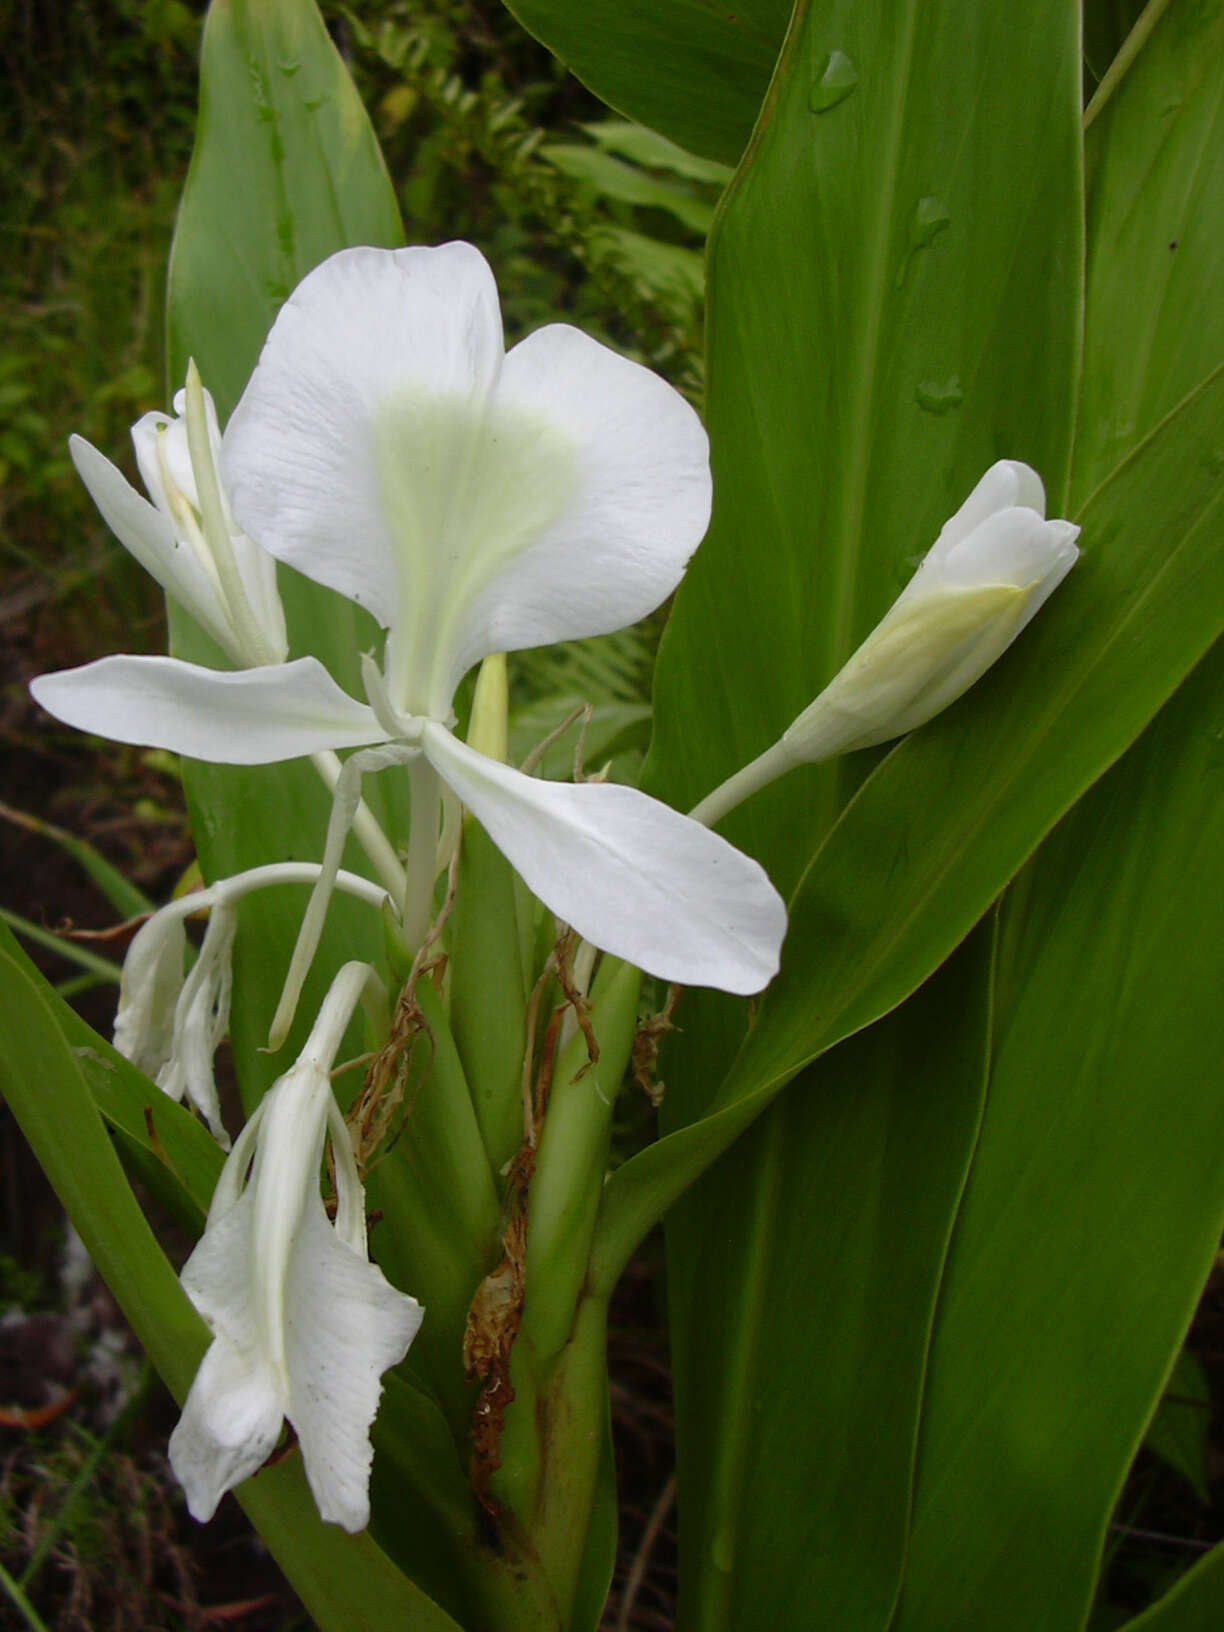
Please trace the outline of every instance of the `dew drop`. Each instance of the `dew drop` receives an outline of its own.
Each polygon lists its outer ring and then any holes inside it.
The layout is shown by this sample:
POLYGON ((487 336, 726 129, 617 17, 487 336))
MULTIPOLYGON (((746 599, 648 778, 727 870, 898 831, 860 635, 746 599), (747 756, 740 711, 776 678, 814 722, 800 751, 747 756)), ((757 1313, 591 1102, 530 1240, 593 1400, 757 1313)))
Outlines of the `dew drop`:
POLYGON ((300 62, 289 60, 278 61, 277 66, 282 75, 286 77, 291 77, 299 71, 301 66, 300 62))
POLYGON ((910 216, 907 226, 907 245, 904 257, 897 273, 896 288, 901 287, 908 273, 910 265, 915 255, 930 244, 937 234, 949 226, 951 218, 943 199, 935 195, 928 195, 919 199, 910 216))
POLYGON ((840 50, 834 49, 826 57, 819 75, 811 91, 809 105, 813 112, 822 113, 831 109, 847 98, 857 86, 858 74, 854 63, 848 55, 840 50))
POLYGON ((938 233, 950 224, 950 215, 943 200, 933 194, 920 198, 912 214, 909 225, 909 237, 912 248, 917 249, 925 247, 938 233))
POLYGON ((953 376, 944 381, 930 380, 919 382, 915 390, 915 397, 918 404, 924 411, 937 415, 943 415, 963 402, 964 393, 958 376, 953 376))

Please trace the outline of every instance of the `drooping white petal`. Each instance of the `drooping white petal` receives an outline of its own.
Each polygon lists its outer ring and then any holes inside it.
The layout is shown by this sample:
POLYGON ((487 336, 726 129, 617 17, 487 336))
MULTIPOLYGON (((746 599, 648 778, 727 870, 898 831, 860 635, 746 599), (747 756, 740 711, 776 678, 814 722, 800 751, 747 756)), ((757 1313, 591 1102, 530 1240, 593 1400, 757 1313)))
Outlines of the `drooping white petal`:
POLYGON ((784 904, 761 867, 705 828, 632 788, 610 784, 565 785, 536 780, 473 751, 432 722, 423 728, 422 746, 437 771, 466 804, 540 899, 588 940, 663 979, 747 994, 761 989, 776 972, 787 920, 784 904))
MULTIPOLYGON (((464 243, 431 248, 342 250, 308 275, 281 308, 245 393, 225 431, 223 465, 237 522, 275 555, 368 608, 386 626, 395 615, 403 576, 396 520, 386 512, 378 446, 397 445, 400 409, 412 428, 429 419, 420 404, 483 402, 494 383, 504 350, 493 275, 479 252, 464 243)), ((455 471, 431 471, 431 457, 450 459, 446 436, 437 434, 422 451, 403 446, 411 473, 427 484, 426 504, 455 471)))
POLYGON ((199 1521, 210 1519, 223 1493, 257 1471, 270 1453, 280 1435, 286 1402, 282 1382, 256 1344, 252 1268, 255 1250, 253 1201, 248 1191, 221 1218, 210 1218, 207 1230, 184 1267, 181 1280, 192 1302, 216 1333, 199 1369, 169 1444, 170 1463, 187 1496, 189 1509, 199 1521))
POLYGON ((223 1150, 231 1146, 222 1118, 214 1070, 214 1056, 228 1032, 232 983, 232 949, 237 926, 235 906, 222 899, 213 904, 204 941, 193 967, 183 984, 175 1007, 171 1053, 155 1076, 158 1086, 179 1103, 186 1097, 199 1111, 223 1150))
POLYGON ((186 938, 182 916, 175 914, 156 914, 136 933, 125 957, 121 977, 119 1006, 112 1036, 115 1048, 149 1077, 155 1078, 172 1054, 176 1006, 183 987, 186 938))
POLYGON ((223 673, 169 658, 114 656, 71 670, 42 676, 31 683, 31 691, 42 708, 70 725, 119 741, 160 748, 219 763, 258 764, 294 758, 327 748, 354 747, 386 739, 370 708, 346 695, 315 657, 300 658, 289 664, 223 673))
POLYGON ((226 652, 232 652, 233 634, 215 582, 188 544, 180 541, 169 516, 141 497, 113 463, 83 438, 73 435, 68 442, 75 467, 107 525, 122 544, 176 602, 188 612, 226 652))
POLYGON ((289 1267, 285 1291, 286 1362, 289 1381, 289 1415, 300 1441, 308 1479, 322 1518, 354 1532, 364 1528, 369 1518, 368 1484, 372 1455, 369 1433, 381 1393, 381 1372, 402 1360, 423 1319, 419 1303, 390 1286, 380 1270, 342 1240, 329 1223, 317 1195, 304 1210, 289 1267))

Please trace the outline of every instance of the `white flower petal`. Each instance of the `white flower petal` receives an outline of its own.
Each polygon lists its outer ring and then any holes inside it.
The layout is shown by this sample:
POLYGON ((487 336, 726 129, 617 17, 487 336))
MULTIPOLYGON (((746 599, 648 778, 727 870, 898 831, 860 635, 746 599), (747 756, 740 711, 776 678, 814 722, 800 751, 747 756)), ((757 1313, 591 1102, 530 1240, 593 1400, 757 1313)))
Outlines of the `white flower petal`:
MULTIPOLYGON (((493 276, 480 253, 464 243, 431 248, 342 250, 307 276, 280 310, 245 393, 224 434, 224 467, 237 522, 274 555, 370 609, 384 625, 391 623, 400 597, 402 544, 386 511, 376 452, 375 425, 383 426, 383 440, 396 441, 396 416, 402 406, 413 428, 421 416, 414 404, 484 400, 496 377, 504 348, 493 276)), ((422 451, 404 446, 412 475, 429 483, 450 478, 450 469, 436 476, 429 466, 430 453, 448 455, 441 435, 422 451)))
POLYGON ((169 1447, 172 1469, 185 1490, 192 1515, 202 1521, 211 1517, 223 1493, 258 1470, 279 1439, 286 1403, 282 1384, 256 1342, 252 1269, 254 1254, 254 1207, 249 1191, 219 1218, 210 1217, 206 1232, 185 1265, 180 1279, 192 1302, 216 1333, 197 1373, 169 1447))
POLYGON ((68 442, 75 467, 107 525, 122 544, 176 602, 186 610, 225 651, 232 651, 233 635, 215 583, 187 543, 180 542, 170 518, 139 495, 114 464, 83 438, 73 435, 68 442))
POLYGON ((300 1440, 307 1476, 322 1518, 353 1532, 363 1529, 369 1520, 368 1484, 372 1455, 369 1433, 381 1393, 381 1373, 402 1359, 419 1327, 423 1312, 415 1300, 391 1287, 379 1269, 338 1238, 317 1195, 305 1207, 289 1265, 285 1295, 285 1348, 289 1385, 288 1414, 300 1440))
MULTIPOLYGON (((481 559, 452 662, 455 682, 471 664, 490 653, 609 632, 645 617, 673 591, 708 525, 712 500, 707 436, 696 413, 678 392, 656 375, 567 325, 552 325, 529 336, 509 352, 493 398, 497 419, 507 426, 538 424, 569 445, 573 473, 552 517, 537 500, 532 528, 514 538, 513 511, 504 503, 503 537, 481 559)), ((498 522, 492 495, 485 499, 492 534, 498 522)))
POLYGON ((536 780, 471 750, 436 723, 423 728, 422 745, 434 768, 465 803, 540 899, 588 940, 663 979, 747 994, 761 989, 776 972, 787 920, 784 904, 761 867, 709 830, 634 789, 612 784, 567 785, 536 780))
POLYGON ((1044 517, 1045 509, 1044 486, 1038 473, 1021 461, 1001 460, 987 470, 959 509, 944 525, 926 558, 937 560, 971 534, 980 524, 997 511, 1020 506, 1033 510, 1044 517))
POLYGON ((1026 588, 1038 584, 1056 566, 1064 573, 1079 553, 1074 548, 1067 550, 1066 528, 1071 527, 1072 539, 1079 531, 1069 523, 1045 520, 1030 508, 1012 507, 995 512, 979 523, 970 534, 937 557, 932 553, 923 561, 896 605, 935 593, 1002 583, 1026 588))
POLYGON ((155 1079, 172 1054, 176 1005, 183 987, 186 935, 182 917, 176 914, 155 914, 137 933, 130 945, 122 967, 119 1006, 113 1029, 114 1048, 148 1076, 155 1079))
POLYGON ((67 723, 113 740, 166 749, 217 763, 258 764, 293 758, 328 748, 352 747, 382 741, 386 736, 368 706, 357 702, 339 687, 316 658, 302 658, 285 665, 230 672, 215 671, 169 658, 114 656, 71 670, 43 676, 32 682, 30 690, 43 709, 67 723))

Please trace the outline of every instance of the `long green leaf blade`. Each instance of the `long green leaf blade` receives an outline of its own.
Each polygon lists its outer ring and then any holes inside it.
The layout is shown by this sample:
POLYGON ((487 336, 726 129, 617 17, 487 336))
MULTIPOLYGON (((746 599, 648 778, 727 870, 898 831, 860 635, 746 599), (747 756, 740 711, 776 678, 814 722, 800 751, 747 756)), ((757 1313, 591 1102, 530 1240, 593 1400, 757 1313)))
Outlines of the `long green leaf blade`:
POLYGON ((790 0, 745 0, 732 10, 692 0, 587 0, 576 6, 569 0, 506 0, 512 13, 606 103, 695 153, 734 165, 748 140, 786 30, 790 0))
POLYGON ((1082 1625, 1091 1604, 1097 1560, 1120 1485, 1176 1357, 1224 1226, 1224 1108, 1218 1078, 1224 1019, 1219 1003, 1218 904, 1224 889, 1224 810, 1215 722, 1224 688, 1224 648, 1216 648, 1129 753, 1040 852, 1040 892, 1015 891, 1005 904, 996 1049, 982 1131, 941 1294, 923 1417, 913 1531, 896 1632, 1063 1629, 1082 1625))
POLYGON ((669 1264, 683 1270, 673 1308, 673 1363, 685 1387, 677 1396, 679 1438, 689 1453, 680 1468, 684 1626, 703 1628, 830 1626, 864 1632, 887 1625, 902 1578, 919 1407, 935 1297, 982 1110, 989 1050, 993 923, 988 923, 899 1011, 811 1066, 668 1220, 669 1264))

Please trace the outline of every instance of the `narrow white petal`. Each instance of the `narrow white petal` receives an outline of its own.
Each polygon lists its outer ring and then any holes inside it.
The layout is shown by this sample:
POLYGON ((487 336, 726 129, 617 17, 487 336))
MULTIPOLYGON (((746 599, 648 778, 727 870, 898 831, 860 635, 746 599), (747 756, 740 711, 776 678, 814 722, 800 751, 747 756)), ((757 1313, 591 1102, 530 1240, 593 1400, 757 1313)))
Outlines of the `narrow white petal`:
POLYGON ((286 1363, 290 1382, 287 1413, 299 1437, 307 1477, 322 1517, 352 1532, 365 1528, 369 1517, 368 1485, 372 1454, 369 1432, 381 1394, 381 1373, 402 1359, 419 1327, 423 1312, 415 1300, 391 1287, 380 1270, 336 1236, 317 1196, 304 1209, 289 1268, 285 1300, 286 1363))
POLYGON ((370 609, 385 626, 393 619, 402 578, 394 519, 387 516, 376 456, 376 427, 399 402, 484 400, 496 377, 504 349, 493 275, 477 250, 458 242, 433 249, 351 249, 333 256, 305 278, 279 312, 252 378, 225 432, 224 469, 237 523, 276 556, 370 609))
POLYGON ((153 1079, 171 1057, 176 1007, 184 982, 186 935, 181 915, 158 913, 143 925, 131 942, 122 969, 119 1006, 114 1025, 113 1038, 115 1049, 153 1079))
POLYGON ((169 658, 114 656, 71 670, 43 676, 32 682, 30 689, 42 708, 71 726, 119 741, 160 748, 219 763, 258 764, 293 758, 328 748, 352 747, 381 741, 386 737, 369 707, 347 696, 316 658, 302 658, 285 665, 230 672, 215 671, 169 658))
POLYGON ((232 648, 233 636, 214 582, 188 544, 180 542, 169 518, 138 494, 114 464, 84 439, 73 435, 68 443, 74 464, 109 529, 144 568, 227 652, 232 648))
POLYGON ((467 574, 469 592, 450 656, 450 687, 476 661, 492 653, 616 630, 648 614, 674 589, 709 523, 711 490, 706 432, 693 408, 664 380, 570 326, 553 324, 530 335, 509 352, 494 395, 493 411, 468 510, 473 563, 467 574))
POLYGON ((422 743, 429 760, 487 830, 535 894, 585 938, 663 979, 747 994, 761 989, 776 972, 786 924, 785 906, 762 868, 713 832, 634 789, 611 784, 566 785, 535 780, 471 750, 433 722, 424 728, 422 743))

